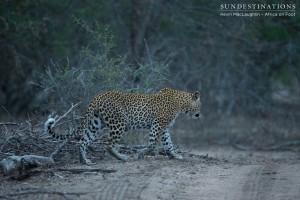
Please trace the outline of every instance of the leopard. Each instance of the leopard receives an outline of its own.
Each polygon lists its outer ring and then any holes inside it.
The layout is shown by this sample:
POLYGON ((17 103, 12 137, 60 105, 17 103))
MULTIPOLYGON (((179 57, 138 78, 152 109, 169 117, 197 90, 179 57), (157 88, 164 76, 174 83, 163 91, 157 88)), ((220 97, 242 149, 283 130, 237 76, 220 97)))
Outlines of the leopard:
POLYGON ((119 142, 124 134, 130 130, 149 130, 148 141, 148 145, 139 151, 138 155, 138 159, 143 159, 148 154, 154 154, 160 145, 167 156, 174 159, 183 159, 183 156, 175 150, 170 134, 170 130, 179 114, 184 113, 188 118, 197 119, 202 118, 201 109, 200 92, 198 91, 191 93, 169 88, 165 88, 155 93, 140 93, 113 91, 108 91, 97 95, 91 102, 79 126, 72 132, 66 134, 58 133, 54 131, 55 118, 49 117, 44 125, 46 133, 57 139, 63 140, 74 137, 80 138, 77 143, 79 150, 80 158, 80 162, 88 165, 95 164, 87 156, 87 148, 95 141, 99 138, 99 135, 108 130, 107 139, 105 147, 107 152, 118 160, 127 161, 129 156, 119 153, 118 148, 119 142))

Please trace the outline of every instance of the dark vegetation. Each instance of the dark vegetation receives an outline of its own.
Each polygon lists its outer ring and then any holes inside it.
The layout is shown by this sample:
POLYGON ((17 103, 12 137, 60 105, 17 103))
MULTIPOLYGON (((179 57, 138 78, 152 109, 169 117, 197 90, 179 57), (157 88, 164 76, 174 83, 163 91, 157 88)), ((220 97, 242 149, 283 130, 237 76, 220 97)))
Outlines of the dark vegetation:
MULTIPOLYGON (((205 119, 204 123, 183 120, 174 127, 174 139, 181 143, 197 145, 205 143, 232 144, 241 149, 292 149, 299 146, 300 136, 299 127, 300 111, 300 20, 297 7, 296 17, 219 17, 220 1, 199 1, 164 0, 150 1, 128 0, 97 1, 89 0, 84 1, 72 0, 61 1, 31 0, 16 1, 12 0, 1 0, 0 7, 0 113, 1 120, 0 129, 1 133, 0 144, 1 159, 9 155, 21 155, 29 153, 50 154, 58 142, 41 135, 44 121, 51 112, 62 115, 75 103, 81 102, 68 116, 60 129, 67 131, 76 126, 83 114, 89 101, 98 93, 109 90, 120 90, 130 92, 155 92, 164 87, 170 87, 187 91, 200 90, 205 119)), ((145 137, 128 134, 130 141, 137 137, 145 137)), ((62 155, 62 157, 72 155, 67 153, 62 155)), ((293 1, 298 6, 300 1, 293 1)))

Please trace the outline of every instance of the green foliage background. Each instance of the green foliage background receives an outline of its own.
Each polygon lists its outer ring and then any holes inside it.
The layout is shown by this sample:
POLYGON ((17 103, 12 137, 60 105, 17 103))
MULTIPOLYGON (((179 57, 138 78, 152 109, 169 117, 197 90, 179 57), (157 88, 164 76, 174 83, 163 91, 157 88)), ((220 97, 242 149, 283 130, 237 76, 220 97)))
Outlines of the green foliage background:
MULTIPOLYGON (((300 34, 299 1, 287 2, 296 4, 296 17, 273 17, 231 18, 219 16, 219 6, 224 1, 182 1, 178 0, 170 1, 161 0, 151 1, 125 0, 100 1, 88 0, 84 1, 74 0, 59 1, 37 0, 2 0, 0 4, 0 103, 5 109, 0 110, 3 116, 7 111, 13 114, 22 114, 40 109, 40 105, 51 101, 51 97, 45 95, 45 76, 49 70, 62 75, 61 79, 70 83, 70 78, 89 68, 96 70, 93 77, 87 77, 91 88, 89 94, 111 89, 118 89, 132 91, 152 92, 167 86, 189 91, 201 89, 204 93, 203 100, 209 109, 205 112, 215 111, 220 114, 263 112, 273 106, 272 93, 278 89, 276 85, 282 85, 291 93, 288 97, 294 105, 299 101, 300 66, 299 61, 300 50, 299 43, 300 34), (147 75, 163 66, 169 69, 169 73, 155 73, 150 79, 147 75), (94 33, 90 28, 84 26, 81 20, 101 28, 94 33), (96 40, 101 34, 110 35, 106 39, 96 40), (120 77, 126 77, 126 83, 122 82, 120 77), (155 80, 165 80, 160 82, 155 80)), ((283 1, 259 1, 259 3, 288 3, 283 1)), ((81 90, 77 90, 79 94, 86 94, 81 90)), ((71 101, 83 97, 79 95, 71 101)))

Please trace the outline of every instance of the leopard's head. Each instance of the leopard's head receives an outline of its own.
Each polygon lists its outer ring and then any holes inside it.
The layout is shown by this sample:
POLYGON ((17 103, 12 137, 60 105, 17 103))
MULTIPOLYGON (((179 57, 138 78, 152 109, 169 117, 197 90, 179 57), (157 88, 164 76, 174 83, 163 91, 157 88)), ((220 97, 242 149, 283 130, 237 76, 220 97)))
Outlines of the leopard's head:
POLYGON ((197 91, 195 92, 191 94, 190 93, 191 97, 189 103, 189 105, 186 111, 185 112, 187 115, 194 119, 201 118, 202 118, 201 111, 201 110, 200 93, 197 91))

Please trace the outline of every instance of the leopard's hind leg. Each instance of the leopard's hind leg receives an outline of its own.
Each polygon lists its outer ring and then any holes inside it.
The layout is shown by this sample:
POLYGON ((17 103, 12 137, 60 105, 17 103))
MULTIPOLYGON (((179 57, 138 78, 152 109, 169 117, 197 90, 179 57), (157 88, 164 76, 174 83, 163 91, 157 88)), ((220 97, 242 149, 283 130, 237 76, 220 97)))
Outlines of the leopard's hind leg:
POLYGON ((107 150, 112 156, 118 159, 123 161, 127 161, 128 160, 128 156, 121 154, 118 151, 118 143, 123 135, 126 129, 125 122, 122 120, 115 124, 110 124, 109 129, 109 137, 108 141, 107 150))
POLYGON ((105 129, 105 124, 104 124, 102 119, 101 118, 98 114, 94 114, 88 122, 88 123, 87 127, 82 131, 84 131, 82 137, 78 143, 80 155, 80 162, 89 165, 94 164, 91 160, 87 158, 86 153, 87 148, 98 138, 100 133, 103 132, 104 127, 105 129))
POLYGON ((160 136, 160 135, 162 128, 160 124, 159 125, 159 120, 154 120, 152 126, 151 125, 151 130, 149 136, 149 141, 148 147, 145 148, 140 151, 138 155, 138 159, 143 159, 145 156, 146 155, 154 152, 155 154, 157 153, 156 150, 157 150, 156 147, 157 147, 160 136))

